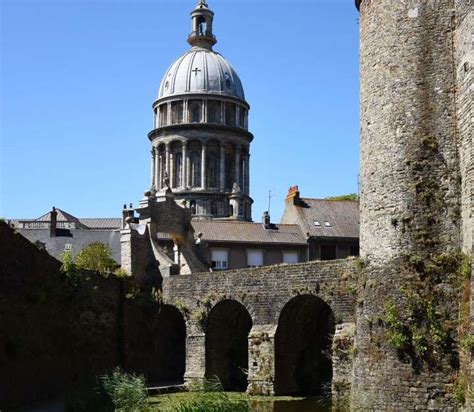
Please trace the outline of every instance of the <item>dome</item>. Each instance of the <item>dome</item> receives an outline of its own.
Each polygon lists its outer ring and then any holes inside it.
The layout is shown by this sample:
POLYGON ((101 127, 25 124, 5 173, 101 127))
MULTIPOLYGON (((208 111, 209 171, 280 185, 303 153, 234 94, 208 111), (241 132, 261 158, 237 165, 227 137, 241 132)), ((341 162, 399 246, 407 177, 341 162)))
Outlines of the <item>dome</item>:
POLYGON ((175 61, 166 72, 159 89, 158 99, 184 94, 213 94, 232 97, 245 101, 245 97, 241 81, 237 74, 228 61, 219 54, 208 48, 194 47, 175 61))

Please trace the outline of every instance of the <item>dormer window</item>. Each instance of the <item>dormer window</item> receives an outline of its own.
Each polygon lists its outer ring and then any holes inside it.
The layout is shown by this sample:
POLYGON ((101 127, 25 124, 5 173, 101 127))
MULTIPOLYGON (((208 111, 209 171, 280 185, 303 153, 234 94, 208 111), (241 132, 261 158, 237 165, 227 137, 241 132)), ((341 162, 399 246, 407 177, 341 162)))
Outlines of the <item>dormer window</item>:
POLYGON ((325 223, 325 227, 331 227, 331 225, 327 220, 325 223))
POLYGON ((316 227, 320 227, 321 225, 320 221, 316 220, 315 219, 314 224, 316 227))

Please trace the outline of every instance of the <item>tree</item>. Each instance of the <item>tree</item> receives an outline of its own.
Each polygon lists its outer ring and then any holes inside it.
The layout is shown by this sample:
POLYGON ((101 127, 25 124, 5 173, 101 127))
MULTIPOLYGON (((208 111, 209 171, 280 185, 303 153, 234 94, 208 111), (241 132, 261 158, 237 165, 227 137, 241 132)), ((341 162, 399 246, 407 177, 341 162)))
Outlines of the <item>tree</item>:
POLYGON ((358 195, 356 193, 353 193, 349 194, 331 197, 327 197, 326 200, 343 201, 358 201, 359 199, 358 195))
POLYGON ((101 273, 112 273, 120 266, 112 259, 110 250, 108 246, 100 242, 94 242, 79 252, 76 257, 75 261, 76 265, 84 269, 95 271, 101 273))

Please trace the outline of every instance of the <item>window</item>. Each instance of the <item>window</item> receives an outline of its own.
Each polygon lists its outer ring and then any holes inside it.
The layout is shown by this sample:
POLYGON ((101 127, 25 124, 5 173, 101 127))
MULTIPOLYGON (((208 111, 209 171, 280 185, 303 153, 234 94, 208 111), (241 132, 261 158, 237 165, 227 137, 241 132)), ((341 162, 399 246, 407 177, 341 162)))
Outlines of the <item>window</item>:
POLYGON ((211 204, 211 215, 213 216, 217 216, 218 212, 217 211, 217 203, 214 201, 212 201, 211 204))
POLYGON ((327 221, 323 224, 325 224, 325 227, 331 227, 331 224, 327 221))
POLYGON ((64 250, 67 251, 71 251, 73 248, 72 244, 65 244, 64 250))
POLYGON ((283 263, 293 264, 294 263, 298 263, 299 261, 298 256, 298 252, 296 251, 284 251, 283 254, 283 263))
POLYGON ((227 250, 219 249, 212 249, 211 252, 211 266, 213 269, 220 270, 224 270, 228 268, 228 252, 227 250))
POLYGON ((191 123, 201 123, 201 119, 202 111, 201 103, 202 102, 193 100, 189 102, 189 110, 188 108, 189 115, 189 119, 191 123))
POLYGON ((182 186, 182 154, 180 153, 175 153, 174 156, 174 186, 172 186, 177 188, 182 186))
POLYGON ((208 115, 208 122, 211 123, 220 123, 221 121, 221 103, 218 101, 217 101, 212 100, 208 101, 207 109, 208 115))
POLYGON ((230 103, 226 103, 225 108, 225 114, 226 124, 230 126, 235 126, 236 116, 236 109, 234 104, 230 103))
POLYGON ((320 221, 316 220, 315 219, 314 224, 316 227, 320 227, 321 225, 320 221))
POLYGON ((247 250, 247 267, 256 267, 263 266, 263 251, 261 250, 247 250))
POLYGON ((210 188, 218 188, 219 186, 219 173, 220 169, 219 160, 218 156, 214 153, 210 153, 207 159, 207 183, 210 188))
POLYGON ((166 126, 167 122, 167 116, 168 112, 167 105, 166 103, 159 107, 160 126, 166 126))
POLYGON ((350 256, 359 256, 359 246, 350 246, 350 256))
POLYGON ((190 161, 190 183, 191 187, 200 187, 201 185, 201 171, 200 158, 198 153, 196 152, 191 152, 189 157, 190 161))
POLYGON ((172 124, 178 124, 183 123, 183 102, 179 101, 181 102, 173 102, 172 104, 172 108, 171 112, 172 116, 172 124))

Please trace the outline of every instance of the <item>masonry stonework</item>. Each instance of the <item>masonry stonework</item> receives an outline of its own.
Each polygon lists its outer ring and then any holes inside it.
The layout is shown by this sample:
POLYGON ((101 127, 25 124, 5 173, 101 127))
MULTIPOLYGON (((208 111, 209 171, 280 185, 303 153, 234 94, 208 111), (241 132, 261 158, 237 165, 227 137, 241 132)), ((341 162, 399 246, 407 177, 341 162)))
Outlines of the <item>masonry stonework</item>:
POLYGON ((454 394, 465 359, 456 347, 456 329, 462 290, 445 262, 462 250, 470 257, 472 253, 472 127, 470 123, 472 98, 469 57, 472 53, 472 3, 468 1, 441 0, 421 2, 417 1, 364 0, 356 2, 360 11, 361 132, 361 234, 361 255, 365 262, 364 280, 359 299, 362 303, 357 312, 356 355, 354 362, 353 407, 399 410, 451 410, 455 409, 454 394), (443 345, 453 345, 448 356, 437 353, 428 362, 412 352, 425 350, 416 344, 419 340, 427 342, 415 329, 406 331, 409 322, 416 323, 407 314, 413 307, 434 313, 430 320, 417 319, 420 332, 426 324, 442 323, 450 326, 453 338, 444 337, 443 345), (414 346, 408 350, 403 339, 411 340, 414 346), (405 315, 409 320, 393 319, 405 315), (422 304, 415 302, 420 296, 422 304))
MULTIPOLYGON (((186 347, 186 380, 203 379, 206 375, 206 338, 207 316, 220 302, 233 301, 238 302, 245 307, 252 320, 252 328, 248 337, 248 391, 252 393, 275 394, 275 355, 276 351, 275 338, 278 332, 280 315, 289 302, 304 297, 322 308, 317 312, 308 312, 313 318, 324 319, 320 326, 319 339, 332 339, 332 333, 322 333, 329 323, 339 324, 355 322, 355 297, 350 293, 352 280, 357 277, 357 267, 355 258, 337 261, 325 262, 312 262, 303 264, 275 266, 225 272, 209 273, 170 277, 163 280, 163 298, 165 303, 179 307, 186 319, 187 328, 186 347), (329 318, 324 317, 323 307, 327 307, 329 318)), ((309 308, 311 304, 304 303, 304 307, 309 308)))

